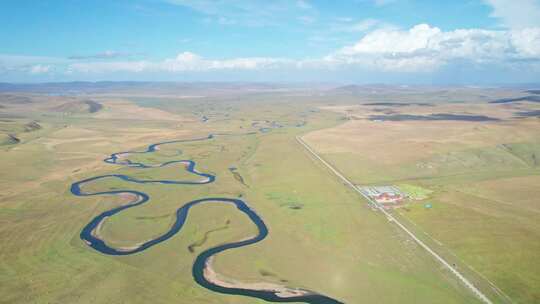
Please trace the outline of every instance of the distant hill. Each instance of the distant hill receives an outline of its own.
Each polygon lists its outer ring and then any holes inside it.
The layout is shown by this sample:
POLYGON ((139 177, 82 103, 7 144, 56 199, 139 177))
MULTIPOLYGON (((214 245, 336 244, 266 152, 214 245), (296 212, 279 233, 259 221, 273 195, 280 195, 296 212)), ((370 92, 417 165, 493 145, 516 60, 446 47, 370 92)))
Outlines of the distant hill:
POLYGON ((329 93, 338 94, 354 95, 365 94, 369 94, 370 92, 382 90, 387 90, 396 87, 381 85, 356 85, 352 84, 354 85, 347 85, 334 88, 328 91, 329 93))
POLYGON ((99 82, 69 82, 47 83, 0 83, 0 92, 13 93, 17 92, 38 93, 53 95, 67 95, 90 94, 108 93, 131 94, 176 94, 184 96, 194 96, 222 94, 236 94, 240 92, 278 92, 330 87, 328 85, 320 84, 301 84, 279 83, 227 82, 169 82, 105 81, 99 82))
POLYGON ((26 122, 22 120, 14 119, 0 119, 0 146, 17 144, 22 141, 19 135, 22 133, 26 133, 35 131, 40 130, 43 128, 37 121, 32 121, 26 122))
POLYGON ((365 91, 365 88, 361 87, 363 86, 353 85, 347 85, 345 86, 341 86, 330 90, 330 92, 335 93, 343 93, 354 94, 359 93, 365 91))
POLYGON ((426 90, 438 90, 442 87, 422 87, 418 86, 412 87, 400 85, 373 84, 365 85, 359 85, 351 84, 353 85, 348 85, 336 87, 329 90, 326 92, 328 93, 340 95, 367 95, 377 93, 384 92, 388 93, 397 92, 401 93, 410 91, 416 89, 421 88, 425 91, 426 90))
POLYGON ((56 112, 60 112, 77 114, 94 113, 100 111, 104 106, 100 103, 96 102, 92 100, 84 100, 82 101, 73 101, 67 102, 57 106, 51 108, 49 109, 56 112))
POLYGON ((16 144, 20 142, 20 139, 15 136, 16 135, 8 134, 0 134, 0 146, 7 145, 11 145, 16 144))
POLYGON ((113 88, 114 87, 118 88, 122 87, 125 88, 143 84, 145 83, 131 82, 61 82, 57 83, 23 83, 19 84, 11 83, 0 83, 0 92, 27 92, 38 93, 61 94, 69 94, 89 92, 97 92, 113 88))
POLYGON ((505 98, 492 101, 489 102, 495 104, 506 103, 519 102, 523 101, 536 102, 540 102, 540 96, 532 95, 528 96, 527 96, 512 98, 505 98))
POLYGON ((31 132, 33 131, 42 129, 42 127, 39 123, 35 121, 32 121, 24 125, 24 132, 31 132))
POLYGON ((3 104, 28 104, 33 102, 33 101, 30 97, 17 95, 9 94, 0 94, 0 105, 3 104))
POLYGON ((36 121, 25 122, 24 120, 14 119, 9 119, 3 118, 5 119, 0 119, 0 133, 5 134, 3 135, 9 134, 14 135, 12 136, 17 137, 19 133, 27 132, 31 132, 43 129, 43 127, 36 121))
POLYGON ((441 113, 433 113, 435 114, 423 115, 400 114, 384 115, 371 115, 368 120, 377 121, 477 121, 475 122, 484 121, 498 121, 499 119, 483 115, 465 115, 461 114, 441 113))

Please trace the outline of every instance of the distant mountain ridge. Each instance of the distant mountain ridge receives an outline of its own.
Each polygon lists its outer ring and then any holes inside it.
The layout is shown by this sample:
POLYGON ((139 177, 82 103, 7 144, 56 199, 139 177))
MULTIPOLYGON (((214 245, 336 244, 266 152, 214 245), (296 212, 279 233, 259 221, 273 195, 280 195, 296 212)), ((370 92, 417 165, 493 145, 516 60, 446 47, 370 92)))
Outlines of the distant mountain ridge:
MULTIPOLYGON (((233 92, 238 90, 249 91, 269 91, 294 90, 309 87, 304 84, 243 82, 156 82, 134 81, 106 81, 90 82, 78 81, 76 82, 60 82, 38 83, 0 83, 0 92, 21 92, 34 93, 57 94, 74 94, 114 92, 120 93, 129 92, 139 92, 184 93, 189 94, 202 91, 215 92, 233 92)), ((326 88, 328 85, 313 84, 313 88, 321 86, 326 88)))

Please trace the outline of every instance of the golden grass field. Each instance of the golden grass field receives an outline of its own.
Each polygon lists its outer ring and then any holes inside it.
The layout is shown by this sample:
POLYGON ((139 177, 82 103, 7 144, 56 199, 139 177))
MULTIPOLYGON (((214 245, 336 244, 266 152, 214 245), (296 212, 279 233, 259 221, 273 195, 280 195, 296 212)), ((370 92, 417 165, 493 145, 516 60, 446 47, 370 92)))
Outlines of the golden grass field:
POLYGON ((436 246, 474 275, 482 277, 501 290, 502 299, 512 303, 531 303, 539 301, 540 268, 536 262, 540 257, 539 239, 540 235, 538 204, 540 165, 535 158, 540 155, 540 121, 536 117, 516 118, 514 112, 537 109, 539 105, 525 102, 518 104, 488 104, 484 102, 462 104, 437 104, 433 106, 387 107, 358 105, 350 106, 324 106, 325 109, 346 114, 351 120, 338 126, 310 133, 303 138, 307 141, 357 184, 410 184, 420 186, 433 191, 429 198, 421 202, 414 202, 405 208, 396 209, 396 213, 421 233, 426 233, 436 246), (472 115, 484 115, 500 119, 500 121, 374 121, 366 120, 370 115, 381 114, 375 108, 385 108, 389 115, 402 114, 425 115, 433 113, 466 113, 472 115), (423 208, 424 202, 434 205, 432 209, 423 208))
POLYGON ((309 289, 348 303, 475 303, 481 302, 410 238, 366 205, 365 201, 336 178, 297 143, 294 137, 301 136, 344 174, 358 184, 409 184, 431 190, 428 198, 394 211, 434 243, 443 254, 463 268, 496 303, 530 303, 540 300, 537 260, 540 256, 537 187, 539 171, 532 154, 540 155, 540 122, 536 117, 515 119, 512 112, 536 108, 536 104, 496 105, 475 100, 485 92, 456 89, 455 96, 474 96, 469 103, 445 103, 433 97, 453 92, 408 93, 405 100, 430 97, 431 106, 386 107, 361 105, 362 98, 329 93, 240 93, 188 98, 167 94, 157 96, 105 94, 76 97, 18 94, 33 100, 29 103, 10 103, 0 110, 3 134, 14 134, 21 142, 0 146, 0 240, 0 303, 264 303, 250 298, 214 293, 194 283, 190 269, 197 254, 207 248, 252 236, 256 231, 251 222, 231 206, 206 204, 193 208, 183 229, 171 239, 138 254, 126 256, 104 256, 86 245, 79 237, 80 230, 97 214, 124 203, 129 198, 109 197, 77 197, 68 192, 71 182, 103 174, 125 174, 139 178, 192 180, 199 178, 183 171, 181 165, 143 170, 107 164, 102 161, 113 152, 144 149, 148 144, 175 139, 199 138, 212 133, 238 134, 234 136, 217 136, 212 140, 163 146, 155 154, 130 156, 130 160, 153 164, 186 158, 198 162, 197 170, 217 175, 217 182, 203 186, 135 184, 108 178, 87 186, 89 191, 127 189, 144 191, 152 197, 150 202, 111 217, 98 230, 110 246, 129 247, 159 235, 171 227, 176 209, 189 201, 210 196, 241 197, 262 217, 271 232, 261 243, 224 252, 214 258, 214 268, 220 276, 252 284, 269 283, 309 289), (497 117, 501 121, 368 121, 369 115, 380 115, 378 108, 395 113, 422 115, 433 113, 466 113, 497 117), (81 100, 92 99, 104 107, 92 114, 81 100), (24 132, 20 127, 35 120, 42 129, 24 132), (422 207, 427 200, 434 206, 428 210, 422 207), (502 291, 493 290, 490 281, 502 291))

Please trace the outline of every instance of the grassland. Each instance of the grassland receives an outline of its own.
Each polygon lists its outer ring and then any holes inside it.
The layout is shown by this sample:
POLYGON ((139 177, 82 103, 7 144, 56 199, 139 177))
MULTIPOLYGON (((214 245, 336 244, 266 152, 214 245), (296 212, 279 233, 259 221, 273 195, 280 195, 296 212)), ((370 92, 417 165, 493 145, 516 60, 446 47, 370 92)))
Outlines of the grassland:
MULTIPOLYGON (((237 134, 216 137, 207 141, 166 145, 154 154, 130 158, 154 164, 169 160, 188 159, 196 161, 198 170, 217 175, 216 183, 203 186, 137 185, 113 179, 102 180, 89 186, 88 190, 129 189, 145 191, 153 198, 148 204, 130 209, 107 220, 100 231, 102 237, 115 246, 129 246, 159 235, 171 225, 176 208, 191 200, 208 196, 241 197, 265 220, 270 232, 268 238, 255 245, 228 251, 215 257, 215 270, 222 275, 247 282, 268 282, 310 289, 349 303, 477 303, 477 299, 425 252, 345 187, 296 143, 294 136, 308 134, 306 138, 356 181, 371 183, 394 180, 434 191, 428 194, 435 207, 429 211, 413 206, 405 216, 427 230, 460 257, 494 282, 518 302, 537 297, 534 292, 515 297, 525 283, 534 288, 534 265, 523 263, 537 257, 536 244, 523 245, 525 238, 534 239, 534 234, 515 238, 522 225, 513 219, 526 219, 529 231, 536 232, 536 221, 525 209, 501 208, 493 195, 489 171, 478 178, 450 166, 448 175, 435 175, 427 168, 411 180, 409 168, 395 169, 397 161, 390 159, 391 153, 381 154, 379 159, 388 159, 388 167, 380 167, 371 151, 350 142, 350 134, 334 141, 334 135, 318 136, 322 132, 349 131, 352 123, 362 124, 351 133, 366 134, 363 128, 381 125, 375 122, 345 121, 344 114, 335 110, 337 100, 348 103, 353 97, 312 95, 308 93, 248 93, 191 98, 177 98, 173 96, 86 96, 103 106, 99 111, 54 111, 59 108, 80 109, 78 97, 58 97, 28 96, 32 104, 6 104, 1 113, 21 122, 37 121, 43 128, 22 137, 22 142, 3 146, 0 152, 0 164, 4 172, 0 178, 0 237, 3 245, 0 249, 0 302, 12 303, 257 303, 253 299, 214 293, 197 285, 191 276, 191 267, 198 252, 216 245, 245 238, 256 233, 255 227, 231 206, 205 204, 194 208, 181 232, 170 240, 138 254, 121 257, 102 255, 88 247, 78 236, 82 227, 100 212, 122 203, 119 198, 105 197, 80 198, 70 194, 69 187, 72 182, 85 178, 110 173, 127 174, 140 178, 192 180, 200 178, 184 172, 180 165, 145 170, 109 165, 101 161, 113 152, 143 149, 149 144, 172 139, 198 138, 213 133, 237 134), (523 260, 509 253, 507 259, 522 270, 523 277, 509 276, 511 265, 495 262, 490 250, 504 250, 487 231, 500 232, 498 224, 509 231, 502 239, 516 238, 505 245, 524 251, 523 260), (520 280, 511 285, 493 274, 520 280), (469 180, 458 178, 453 184, 447 181, 457 174, 465 174, 469 180), (470 212, 469 197, 474 197, 475 213, 470 212), (457 229, 474 229, 464 238, 457 229), (471 217, 457 224, 456 219, 465 214, 471 217), (485 240, 477 249, 474 242, 483 236, 485 240), (242 176, 243 184, 229 169, 242 176), (481 252, 482 261, 473 260, 481 252), (73 101, 77 106, 64 106, 73 101), (486 216, 493 221, 483 223, 486 216), (461 187, 458 180, 470 187, 461 187)), ((535 169, 515 155, 505 159, 500 170, 505 178, 528 178, 535 169), (504 168, 510 168, 516 176, 508 176, 504 168)), ((474 152, 487 149, 474 134, 475 127, 463 126, 455 131, 456 141, 433 143, 436 152, 452 152, 460 134, 469 127, 471 136, 464 146, 474 152)), ((521 129, 520 143, 530 143, 535 135, 521 129)), ((404 148, 403 159, 422 160, 415 153, 404 148)), ((524 146, 514 146, 516 155, 528 155, 524 146)), ((534 211, 537 207, 524 196, 522 200, 534 211)), ((435 164, 439 153, 426 158, 435 164)), ((487 132, 502 133, 510 127, 487 132)), ((431 131, 436 134, 445 128, 431 131)))
POLYGON ((457 103, 434 101, 424 98, 431 106, 403 106, 397 107, 356 104, 332 105, 324 108, 346 115, 349 119, 345 124, 308 134, 305 139, 333 164, 358 184, 405 184, 421 187, 430 191, 423 200, 408 204, 406 208, 397 209, 393 212, 440 251, 448 259, 458 265, 484 289, 492 291, 494 300, 505 303, 532 303, 540 301, 540 269, 536 262, 540 257, 540 232, 538 206, 538 180, 540 169, 536 161, 540 139, 540 121, 535 117, 521 118, 515 113, 524 109, 537 109, 537 105, 526 101, 510 105, 488 103, 489 99, 457 103), (412 120, 390 121, 369 121, 370 115, 383 112, 387 115, 426 115, 432 113, 455 113, 461 115, 484 115, 498 120, 480 122, 443 120, 429 122, 412 120), (424 208, 428 202, 433 208, 424 208))

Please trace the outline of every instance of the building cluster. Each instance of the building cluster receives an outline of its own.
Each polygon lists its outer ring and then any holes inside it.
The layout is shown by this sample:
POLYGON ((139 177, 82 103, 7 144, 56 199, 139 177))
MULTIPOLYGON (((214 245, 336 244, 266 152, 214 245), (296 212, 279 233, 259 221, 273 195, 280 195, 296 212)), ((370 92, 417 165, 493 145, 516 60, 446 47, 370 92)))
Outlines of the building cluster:
POLYGON ((407 198, 407 195, 398 188, 394 186, 366 186, 362 187, 359 187, 360 191, 372 199, 376 202, 382 204, 396 204, 402 201, 407 198))

